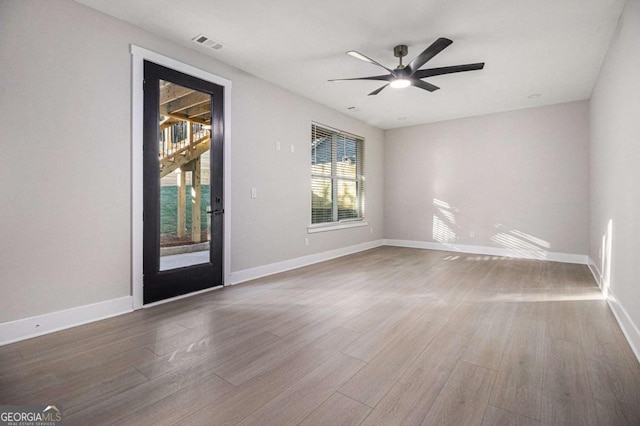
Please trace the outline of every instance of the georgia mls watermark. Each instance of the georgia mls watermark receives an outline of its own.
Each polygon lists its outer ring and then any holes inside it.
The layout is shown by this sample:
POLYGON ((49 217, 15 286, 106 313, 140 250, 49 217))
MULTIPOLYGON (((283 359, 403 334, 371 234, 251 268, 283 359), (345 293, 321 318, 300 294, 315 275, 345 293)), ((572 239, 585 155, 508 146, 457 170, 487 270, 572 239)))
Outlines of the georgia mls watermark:
POLYGON ((8 405, 0 405, 0 426, 57 426, 62 424, 62 408, 54 405, 18 405, 14 406, 8 405))

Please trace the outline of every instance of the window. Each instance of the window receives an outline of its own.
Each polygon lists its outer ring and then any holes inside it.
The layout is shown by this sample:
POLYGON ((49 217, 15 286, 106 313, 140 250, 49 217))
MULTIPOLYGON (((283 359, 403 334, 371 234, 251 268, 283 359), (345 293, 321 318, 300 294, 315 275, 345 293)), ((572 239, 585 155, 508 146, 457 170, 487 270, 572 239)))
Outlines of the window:
POLYGON ((364 219, 365 210, 363 162, 364 157, 363 150, 364 141, 362 138, 312 123, 311 145, 311 224, 326 224, 364 219))

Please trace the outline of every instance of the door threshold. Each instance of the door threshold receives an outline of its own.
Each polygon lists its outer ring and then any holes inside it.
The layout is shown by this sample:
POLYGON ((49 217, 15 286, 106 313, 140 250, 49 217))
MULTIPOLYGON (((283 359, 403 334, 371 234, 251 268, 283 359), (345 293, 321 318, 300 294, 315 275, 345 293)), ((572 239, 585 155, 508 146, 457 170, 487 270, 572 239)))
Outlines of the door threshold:
POLYGON ((224 288, 224 285, 221 285, 213 287, 189 293, 158 301, 142 305, 142 309, 148 308, 167 303, 194 296, 209 292, 213 290, 224 288))

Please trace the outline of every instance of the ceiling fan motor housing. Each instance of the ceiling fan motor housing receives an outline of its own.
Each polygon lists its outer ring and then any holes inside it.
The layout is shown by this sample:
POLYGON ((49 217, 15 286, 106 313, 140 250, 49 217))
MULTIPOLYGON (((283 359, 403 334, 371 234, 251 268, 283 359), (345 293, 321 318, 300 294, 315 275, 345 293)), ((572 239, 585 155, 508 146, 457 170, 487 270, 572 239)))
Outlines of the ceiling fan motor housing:
POLYGON ((400 58, 401 58, 407 55, 408 51, 408 47, 405 45, 399 45, 394 47, 394 56, 400 58))

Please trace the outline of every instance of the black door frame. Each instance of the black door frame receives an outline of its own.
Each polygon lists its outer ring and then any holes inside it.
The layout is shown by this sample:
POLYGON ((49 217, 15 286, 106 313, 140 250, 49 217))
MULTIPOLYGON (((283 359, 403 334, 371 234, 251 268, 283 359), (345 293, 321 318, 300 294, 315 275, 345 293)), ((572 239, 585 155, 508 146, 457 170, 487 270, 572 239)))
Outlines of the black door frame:
POLYGON ((224 87, 216 84, 152 62, 144 60, 143 162, 143 191, 144 195, 143 206, 144 215, 143 226, 143 303, 146 304, 218 286, 224 284, 224 117, 224 87), (211 199, 209 204, 215 213, 211 215, 211 229, 210 258, 208 263, 164 271, 159 270, 160 249, 159 238, 160 222, 159 217, 160 187, 158 155, 159 81, 161 79, 210 94, 212 106, 211 135, 211 192, 211 199))

